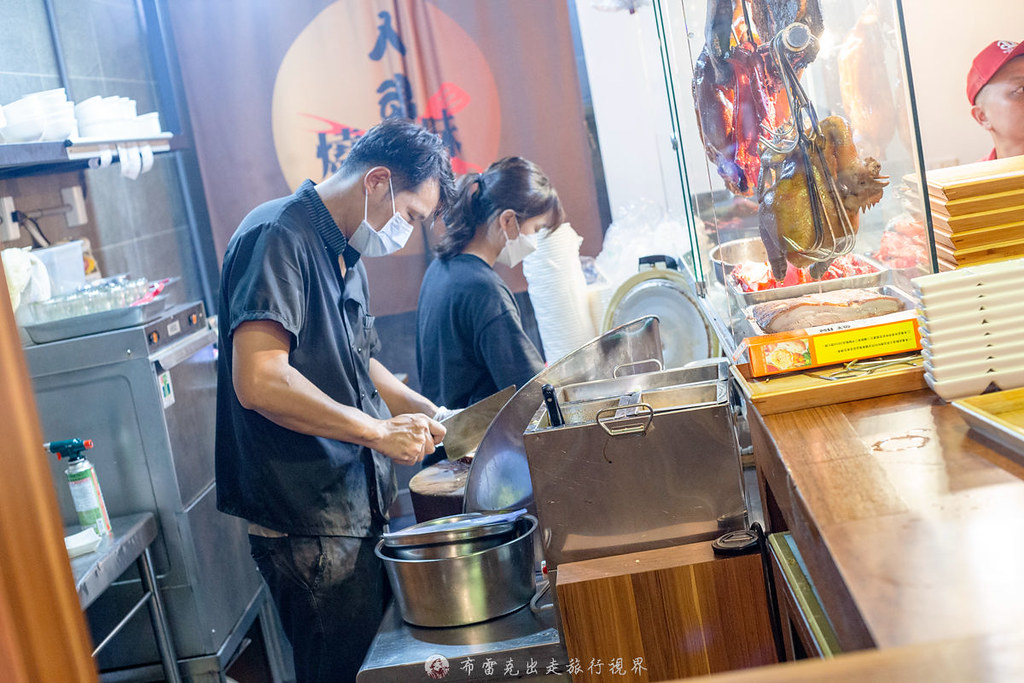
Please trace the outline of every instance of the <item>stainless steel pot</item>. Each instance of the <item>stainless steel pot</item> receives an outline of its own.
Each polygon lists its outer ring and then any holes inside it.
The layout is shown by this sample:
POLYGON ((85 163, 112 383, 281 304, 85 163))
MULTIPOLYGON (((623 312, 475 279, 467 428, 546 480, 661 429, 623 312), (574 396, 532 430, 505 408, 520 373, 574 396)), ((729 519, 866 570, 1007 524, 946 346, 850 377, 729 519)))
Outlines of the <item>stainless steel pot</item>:
POLYGON ((537 527, 537 519, 530 515, 524 515, 515 521, 514 537, 505 543, 464 555, 426 559, 404 559, 394 555, 394 548, 386 547, 383 538, 377 545, 375 551, 384 564, 393 590, 405 621, 416 626, 435 627, 459 626, 487 620, 512 612, 530 603, 535 591, 533 534, 537 527))
POLYGON ((715 277, 723 285, 727 284, 728 276, 737 264, 747 261, 753 261, 758 262, 767 261, 767 253, 760 237, 751 237, 724 242, 712 248, 709 254, 715 277))
POLYGON ((434 559, 466 555, 499 545, 512 540, 515 536, 514 528, 515 518, 508 515, 483 515, 479 513, 467 513, 428 520, 397 532, 384 534, 384 546, 388 554, 399 559, 434 559))

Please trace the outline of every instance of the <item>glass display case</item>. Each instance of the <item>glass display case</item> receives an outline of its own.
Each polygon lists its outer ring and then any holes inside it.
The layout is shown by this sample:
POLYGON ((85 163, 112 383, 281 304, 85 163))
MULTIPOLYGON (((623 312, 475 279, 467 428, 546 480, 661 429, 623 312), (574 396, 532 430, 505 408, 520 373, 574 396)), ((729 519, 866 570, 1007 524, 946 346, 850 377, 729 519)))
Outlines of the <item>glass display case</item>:
MULTIPOLYGON (((788 325, 773 325, 758 304, 791 300, 803 295, 828 293, 832 304, 843 297, 897 299, 902 311, 912 313, 909 278, 936 270, 926 195, 921 194, 922 159, 899 1, 871 0, 653 0, 680 181, 684 192, 693 273, 707 308, 726 344, 742 354, 751 348, 743 341, 775 334, 788 325)), ((832 320, 813 307, 830 301, 812 298, 796 317, 801 325, 832 320)), ((864 312, 883 316, 889 309, 868 300, 864 312)), ((795 355, 786 368, 772 367, 773 372, 801 366, 795 355)))

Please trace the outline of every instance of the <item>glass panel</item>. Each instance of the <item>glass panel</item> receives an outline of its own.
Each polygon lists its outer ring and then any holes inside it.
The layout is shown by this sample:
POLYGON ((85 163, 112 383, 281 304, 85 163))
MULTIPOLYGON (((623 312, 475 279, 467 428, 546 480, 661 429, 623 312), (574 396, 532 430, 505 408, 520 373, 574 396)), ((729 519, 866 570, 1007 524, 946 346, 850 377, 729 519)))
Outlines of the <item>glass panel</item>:
POLYGON ((919 141, 910 94, 901 15, 897 3, 880 0, 654 0, 655 13, 662 41, 663 65, 676 136, 681 183, 687 196, 697 277, 705 282, 706 300, 737 341, 751 334, 746 310, 765 289, 805 285, 792 293, 893 283, 907 288, 909 277, 935 270, 926 210, 920 191, 919 141), (784 32, 794 17, 801 25, 784 32))

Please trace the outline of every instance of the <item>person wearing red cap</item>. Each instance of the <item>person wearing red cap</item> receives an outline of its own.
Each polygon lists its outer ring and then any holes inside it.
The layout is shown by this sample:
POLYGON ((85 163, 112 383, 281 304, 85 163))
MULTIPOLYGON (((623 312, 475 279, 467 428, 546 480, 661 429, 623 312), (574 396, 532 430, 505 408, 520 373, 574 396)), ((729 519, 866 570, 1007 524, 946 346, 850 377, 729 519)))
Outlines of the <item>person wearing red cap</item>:
POLYGON ((1024 154, 1024 43, 1002 40, 990 44, 974 58, 967 80, 967 97, 972 106, 971 113, 975 120, 992 135, 994 146, 993 150, 984 160, 1003 158, 1024 154))

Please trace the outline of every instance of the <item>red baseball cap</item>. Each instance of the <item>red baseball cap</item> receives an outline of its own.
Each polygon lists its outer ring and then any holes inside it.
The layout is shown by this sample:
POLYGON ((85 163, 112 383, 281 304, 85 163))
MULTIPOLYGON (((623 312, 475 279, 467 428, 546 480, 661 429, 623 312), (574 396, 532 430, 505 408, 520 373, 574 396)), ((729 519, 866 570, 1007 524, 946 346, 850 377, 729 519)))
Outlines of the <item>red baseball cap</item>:
POLYGON ((967 96, 970 103, 974 105, 977 94, 1006 63, 1019 56, 1024 56, 1024 43, 1019 43, 1012 41, 1001 40, 993 42, 982 50, 974 59, 967 78, 967 96))

